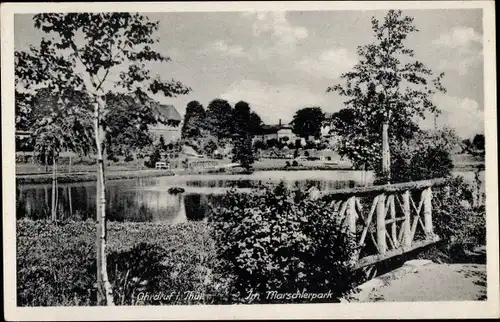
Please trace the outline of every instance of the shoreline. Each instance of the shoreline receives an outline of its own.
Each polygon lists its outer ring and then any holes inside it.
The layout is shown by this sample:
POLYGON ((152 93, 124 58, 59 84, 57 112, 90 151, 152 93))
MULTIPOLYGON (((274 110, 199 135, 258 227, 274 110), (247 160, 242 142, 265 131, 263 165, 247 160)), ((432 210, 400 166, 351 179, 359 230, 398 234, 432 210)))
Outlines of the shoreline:
MULTIPOLYGON (((110 170, 106 175, 106 180, 122 180, 140 178, 150 178, 181 175, 204 174, 244 174, 241 168, 232 169, 224 168, 208 168, 206 169, 196 169, 188 170, 184 169, 164 170, 149 169, 137 170, 110 170)), ((277 166, 272 166, 262 165, 254 167, 253 171, 361 171, 345 165, 332 165, 324 164, 322 165, 277 166)), ((68 183, 89 182, 96 181, 96 172, 76 172, 74 173, 57 173, 57 183, 68 183)), ((46 184, 52 182, 52 173, 42 173, 40 174, 31 173, 27 174, 16 174, 16 184, 46 184)), ((484 164, 462 164, 454 166, 453 171, 475 171, 480 165, 484 168, 484 164)))
MULTIPOLYGON (((228 169, 220 168, 214 169, 209 169, 185 170, 182 169, 170 170, 158 170, 154 169, 148 170, 132 170, 110 171, 106 174, 106 180, 119 180, 139 178, 149 178, 180 175, 205 174, 241 174, 244 172, 240 169, 228 169)), ((275 167, 271 166, 257 167, 253 171, 309 171, 313 170, 320 171, 331 171, 335 170, 354 171, 360 171, 348 167, 324 165, 326 166, 305 166, 275 167)), ((57 173, 57 179, 58 183, 71 183, 96 181, 96 172, 76 172, 74 173, 57 173)), ((52 173, 44 173, 40 174, 16 174, 16 184, 43 184, 52 182, 52 173)))

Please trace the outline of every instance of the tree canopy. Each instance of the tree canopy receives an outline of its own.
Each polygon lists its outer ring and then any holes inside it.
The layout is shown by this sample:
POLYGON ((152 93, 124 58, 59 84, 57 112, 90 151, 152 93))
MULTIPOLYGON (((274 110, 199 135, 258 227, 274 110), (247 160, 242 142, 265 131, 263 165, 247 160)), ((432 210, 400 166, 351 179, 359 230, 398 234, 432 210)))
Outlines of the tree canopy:
POLYGON ((206 123, 209 131, 219 139, 223 139, 230 138, 232 134, 233 130, 232 120, 233 118, 233 110, 230 104, 226 100, 218 99, 213 99, 207 107, 206 116, 206 123))
POLYGON ((252 145, 252 130, 250 122, 251 115, 249 104, 243 101, 239 101, 235 105, 233 117, 233 129, 234 127, 233 142, 234 146, 233 153, 233 162, 240 162, 243 167, 249 169, 254 160, 252 145))
POLYGON ((95 151, 93 138, 91 128, 92 121, 88 111, 92 108, 89 102, 89 98, 85 92, 68 89, 59 93, 57 96, 45 88, 36 91, 31 100, 32 108, 27 119, 27 123, 30 124, 33 131, 30 139, 35 151, 44 154, 48 153, 57 158, 58 154, 62 151, 67 150, 82 154, 86 154, 91 151, 95 151))
POLYGON ((475 149, 480 150, 485 150, 485 136, 482 134, 476 134, 473 139, 472 144, 475 149))
POLYGON ((181 138, 190 138, 197 137, 201 135, 201 131, 205 128, 205 120, 206 114, 203 105, 197 101, 190 101, 187 105, 182 129, 181 130, 181 138))
POLYGON ((325 119, 325 115, 320 107, 307 107, 297 111, 294 116, 292 122, 293 128, 293 132, 299 136, 305 138, 312 136, 316 139, 320 137, 321 133, 321 128, 325 119))
POLYGON ((405 40, 418 30, 413 23, 413 17, 403 16, 401 11, 389 10, 383 21, 371 18, 372 28, 375 39, 373 43, 358 47, 359 60, 351 71, 340 75, 343 83, 328 87, 327 92, 334 92, 348 99, 343 103, 350 112, 342 112, 335 115, 333 132, 340 136, 341 154, 346 156, 356 164, 363 164, 380 171, 382 151, 382 124, 389 124, 388 129, 389 146, 392 149, 403 141, 408 141, 419 128, 418 119, 424 118, 429 114, 438 114, 439 110, 432 100, 433 93, 446 91, 441 83, 444 73, 436 75, 420 61, 415 59, 413 50, 405 46, 405 40))

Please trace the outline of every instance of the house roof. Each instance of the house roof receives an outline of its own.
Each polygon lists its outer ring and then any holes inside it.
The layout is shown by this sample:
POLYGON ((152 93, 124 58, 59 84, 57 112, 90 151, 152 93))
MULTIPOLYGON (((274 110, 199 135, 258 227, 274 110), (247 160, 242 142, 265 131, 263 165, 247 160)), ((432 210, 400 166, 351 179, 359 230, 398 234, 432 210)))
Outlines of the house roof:
POLYGON ((263 134, 273 134, 278 132, 279 130, 284 129, 291 129, 293 128, 289 125, 282 125, 276 124, 274 125, 264 125, 262 128, 262 129, 263 134))
POLYGON ((172 105, 168 105, 158 104, 158 111, 160 115, 160 117, 168 121, 182 121, 182 117, 175 107, 172 105))

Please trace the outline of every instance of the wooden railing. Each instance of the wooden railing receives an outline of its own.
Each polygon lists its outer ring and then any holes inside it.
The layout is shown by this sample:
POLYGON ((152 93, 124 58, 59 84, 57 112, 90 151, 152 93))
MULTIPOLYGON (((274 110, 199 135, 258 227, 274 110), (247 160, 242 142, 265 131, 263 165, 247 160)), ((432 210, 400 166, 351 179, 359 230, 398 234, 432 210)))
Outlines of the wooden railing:
POLYGON ((359 246, 358 252, 352 256, 358 268, 364 267, 375 263, 431 244, 439 241, 439 237, 434 234, 432 218, 432 188, 446 184, 444 179, 428 180, 388 185, 337 190, 327 194, 332 201, 336 215, 343 219, 359 246))

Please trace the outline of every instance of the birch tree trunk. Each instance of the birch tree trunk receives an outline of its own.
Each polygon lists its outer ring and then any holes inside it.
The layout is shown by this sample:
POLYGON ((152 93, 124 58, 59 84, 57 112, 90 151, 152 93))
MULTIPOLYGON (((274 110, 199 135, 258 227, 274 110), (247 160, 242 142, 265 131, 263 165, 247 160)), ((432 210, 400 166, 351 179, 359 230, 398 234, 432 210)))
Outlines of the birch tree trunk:
POLYGON ((56 198, 56 182, 57 178, 56 175, 57 169, 56 171, 55 153, 53 153, 52 162, 53 162, 52 169, 52 185, 51 204, 51 220, 54 221, 57 219, 56 198))
POLYGON ((385 180, 385 184, 390 182, 390 152, 389 148, 388 129, 389 125, 387 121, 386 120, 383 124, 382 131, 382 174, 385 180))
POLYGON ((104 102, 98 97, 94 106, 94 117, 95 139, 97 151, 98 166, 96 190, 96 197, 97 233, 96 239, 97 253, 97 296, 98 304, 102 304, 104 303, 109 306, 114 305, 112 287, 109 281, 107 271, 106 248, 107 233, 106 220, 106 208, 105 183, 104 150, 104 146, 103 142, 105 137, 104 132, 100 118, 100 108, 104 102))
POLYGON ((71 219, 73 217, 73 213, 72 200, 72 196, 71 187, 69 186, 67 187, 68 191, 68 195, 70 215, 71 219))

